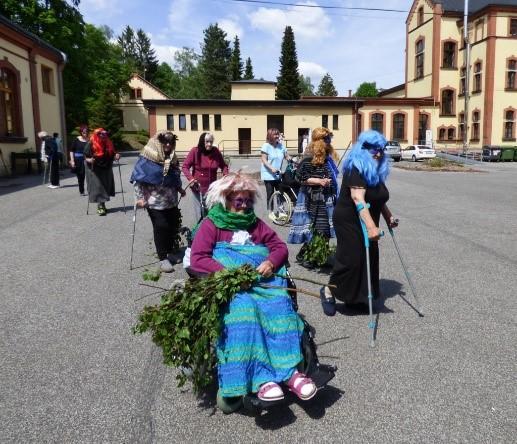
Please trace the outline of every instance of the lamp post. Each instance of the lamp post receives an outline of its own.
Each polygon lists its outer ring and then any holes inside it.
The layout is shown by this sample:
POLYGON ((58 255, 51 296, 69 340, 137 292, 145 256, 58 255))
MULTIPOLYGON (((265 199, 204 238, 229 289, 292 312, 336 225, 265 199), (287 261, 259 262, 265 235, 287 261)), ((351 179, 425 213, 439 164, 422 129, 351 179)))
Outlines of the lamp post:
POLYGON ((463 142, 463 152, 466 159, 466 154, 468 150, 468 124, 469 120, 468 115, 469 108, 470 70, 470 45, 468 31, 468 0, 464 0, 464 20, 463 27, 465 55, 465 80, 464 103, 463 142))

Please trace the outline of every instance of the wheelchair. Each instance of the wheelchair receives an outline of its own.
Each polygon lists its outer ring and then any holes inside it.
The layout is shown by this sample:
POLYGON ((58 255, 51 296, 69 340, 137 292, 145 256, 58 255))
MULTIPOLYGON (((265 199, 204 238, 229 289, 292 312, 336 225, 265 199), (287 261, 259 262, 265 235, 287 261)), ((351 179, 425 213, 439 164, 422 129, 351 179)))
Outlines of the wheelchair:
POLYGON ((269 217, 274 224, 282 226, 286 225, 291 219, 294 207, 296 203, 298 192, 300 188, 300 184, 296 178, 296 171, 297 163, 292 159, 290 159, 284 172, 280 174, 280 180, 279 189, 272 194, 268 202, 268 211, 269 217))

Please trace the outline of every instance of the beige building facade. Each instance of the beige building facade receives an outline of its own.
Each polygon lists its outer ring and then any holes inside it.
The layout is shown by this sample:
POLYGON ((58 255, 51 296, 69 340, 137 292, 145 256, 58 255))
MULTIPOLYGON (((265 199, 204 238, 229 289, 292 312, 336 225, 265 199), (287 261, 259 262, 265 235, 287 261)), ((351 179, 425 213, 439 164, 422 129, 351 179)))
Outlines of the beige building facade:
POLYGON ((33 154, 40 150, 37 132, 44 130, 51 134, 57 131, 62 137, 66 137, 62 75, 66 60, 66 56, 58 50, 0 15, 0 147, 5 165, 0 162, 0 174, 6 175, 9 171, 4 171, 5 166, 10 170, 12 154, 20 154, 30 150, 33 154))

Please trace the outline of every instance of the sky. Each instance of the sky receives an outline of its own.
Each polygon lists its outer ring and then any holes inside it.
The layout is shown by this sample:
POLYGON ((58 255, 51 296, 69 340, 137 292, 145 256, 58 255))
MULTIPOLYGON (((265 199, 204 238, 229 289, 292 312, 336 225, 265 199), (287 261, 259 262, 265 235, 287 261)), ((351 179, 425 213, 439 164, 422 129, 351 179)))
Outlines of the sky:
POLYGON ((317 0, 269 0, 268 4, 253 1, 219 0, 81 0, 79 8, 86 22, 99 26, 108 25, 118 36, 127 24, 135 30, 141 28, 148 34, 159 60, 173 65, 175 50, 184 47, 192 47, 200 54, 204 30, 212 23, 217 23, 227 34, 227 39, 233 41, 235 34, 240 38, 242 60, 251 57, 255 78, 276 81, 279 71, 279 61, 282 37, 285 26, 290 25, 294 30, 300 73, 311 78, 311 83, 317 88, 322 76, 329 72, 340 95, 347 96, 350 89, 354 92, 363 81, 376 82, 378 88, 390 88, 404 82, 405 21, 413 1, 407 0, 317 0), (350 10, 327 8, 333 6, 394 9, 406 12, 350 10), (272 4, 281 2, 313 6, 307 7, 272 4))

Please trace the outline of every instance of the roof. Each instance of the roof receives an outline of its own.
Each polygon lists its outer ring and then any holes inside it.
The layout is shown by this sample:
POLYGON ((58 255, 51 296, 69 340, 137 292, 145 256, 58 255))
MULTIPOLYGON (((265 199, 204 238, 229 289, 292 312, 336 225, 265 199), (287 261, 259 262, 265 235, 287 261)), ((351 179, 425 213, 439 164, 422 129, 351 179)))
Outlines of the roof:
POLYGON ((0 24, 5 26, 11 29, 17 33, 21 34, 33 42, 37 45, 47 50, 56 55, 60 62, 66 62, 66 57, 65 53, 54 47, 39 37, 20 26, 11 21, 4 16, 0 14, 0 24))
POLYGON ((334 107, 351 106, 355 103, 363 103, 362 99, 352 98, 329 98, 327 99, 321 98, 306 100, 307 99, 296 100, 234 100, 212 99, 171 99, 167 100, 149 99, 144 99, 143 103, 145 107, 168 106, 206 106, 229 107, 275 107, 290 107, 321 106, 334 107))
POLYGON ((381 97, 395 92, 400 91, 405 89, 405 83, 398 85, 388 89, 384 89, 380 91, 379 90, 378 96, 381 97))
POLYGON ((139 74, 138 73, 134 73, 133 72, 132 77, 137 77, 142 81, 155 90, 167 98, 171 98, 170 96, 161 90, 156 86, 150 82, 148 81, 139 74))
MULTIPOLYGON (((516 0, 469 0, 469 14, 475 13, 489 6, 517 6, 516 0)), ((443 9, 446 12, 450 12, 459 13, 463 14, 464 8, 464 0, 442 0, 440 1, 433 1, 433 3, 442 3, 443 9)))
POLYGON ((246 79, 244 80, 239 80, 230 82, 230 83, 235 84, 267 84, 276 85, 276 82, 272 81, 269 81, 261 79, 246 79))

